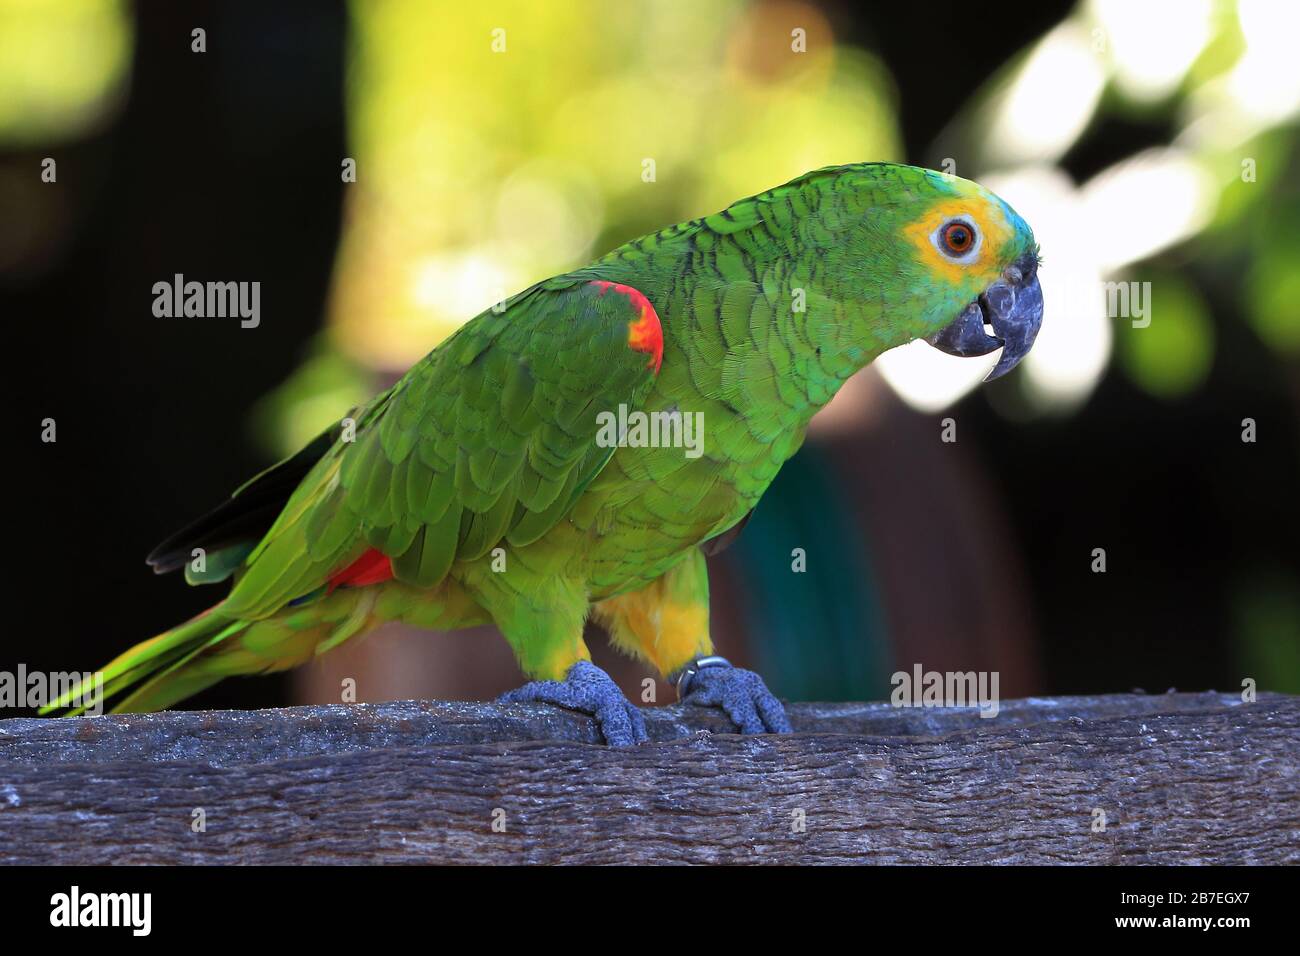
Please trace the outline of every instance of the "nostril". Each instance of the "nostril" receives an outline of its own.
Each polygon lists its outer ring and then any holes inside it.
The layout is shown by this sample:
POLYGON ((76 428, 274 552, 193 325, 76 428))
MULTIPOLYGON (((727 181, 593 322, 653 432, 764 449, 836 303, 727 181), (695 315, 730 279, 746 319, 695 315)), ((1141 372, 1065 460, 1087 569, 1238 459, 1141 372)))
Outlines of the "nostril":
POLYGON ((1034 278, 1038 269, 1038 260, 1036 252, 1028 252, 1017 259, 1007 270, 1007 280, 1020 284, 1034 278))

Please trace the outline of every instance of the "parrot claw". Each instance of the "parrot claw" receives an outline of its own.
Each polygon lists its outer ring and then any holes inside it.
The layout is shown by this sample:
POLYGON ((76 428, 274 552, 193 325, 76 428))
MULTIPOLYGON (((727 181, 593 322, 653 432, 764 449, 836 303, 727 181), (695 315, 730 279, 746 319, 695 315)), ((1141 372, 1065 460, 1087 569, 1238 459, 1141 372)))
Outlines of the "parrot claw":
POLYGON ((579 660, 569 670, 564 681, 534 681, 499 696, 497 703, 542 702, 588 714, 594 717, 607 743, 612 746, 623 747, 645 742, 648 738, 642 714, 623 694, 608 675, 589 661, 579 660))
POLYGON ((683 669, 677 681, 679 698, 696 706, 721 706, 742 734, 779 733, 792 733, 792 728, 781 703, 769 690, 760 676, 755 672, 735 667, 722 657, 713 656, 696 659, 683 669))

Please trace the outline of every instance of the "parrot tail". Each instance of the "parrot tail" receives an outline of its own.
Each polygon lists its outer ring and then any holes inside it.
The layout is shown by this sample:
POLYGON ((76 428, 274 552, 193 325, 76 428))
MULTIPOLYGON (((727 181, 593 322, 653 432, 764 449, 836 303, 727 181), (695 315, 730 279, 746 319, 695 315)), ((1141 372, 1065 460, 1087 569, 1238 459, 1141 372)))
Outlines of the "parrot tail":
POLYGON ((39 710, 41 716, 66 709, 64 716, 75 716, 130 688, 135 689, 111 709, 113 713, 150 711, 163 709, 221 680, 225 674, 202 668, 186 667, 196 656, 246 628, 250 622, 222 617, 219 605, 168 631, 135 645, 106 665, 92 678, 78 682, 58 698, 39 710))

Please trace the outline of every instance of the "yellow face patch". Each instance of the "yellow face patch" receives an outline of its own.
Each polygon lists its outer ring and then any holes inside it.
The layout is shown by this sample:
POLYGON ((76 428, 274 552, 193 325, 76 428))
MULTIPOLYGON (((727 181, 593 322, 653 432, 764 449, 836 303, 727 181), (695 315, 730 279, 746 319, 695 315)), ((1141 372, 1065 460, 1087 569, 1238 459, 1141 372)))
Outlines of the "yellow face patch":
POLYGON ((932 268, 935 275, 955 286, 974 281, 979 288, 991 284, 1000 274, 1003 251, 1014 236, 1012 227, 1000 206, 980 196, 947 199, 934 204, 922 218, 905 228, 904 232, 917 250, 918 259, 932 268), (954 219, 964 220, 974 226, 978 235, 978 247, 968 256, 958 258, 947 255, 936 246, 935 236, 944 225, 954 219))

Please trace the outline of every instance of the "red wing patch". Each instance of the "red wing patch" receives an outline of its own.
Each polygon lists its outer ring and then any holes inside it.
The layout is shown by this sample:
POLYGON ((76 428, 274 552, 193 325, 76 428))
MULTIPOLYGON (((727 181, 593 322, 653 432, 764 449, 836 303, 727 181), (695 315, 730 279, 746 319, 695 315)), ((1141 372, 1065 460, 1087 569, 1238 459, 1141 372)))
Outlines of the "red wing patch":
POLYGON ((383 582, 394 577, 390 558, 372 547, 351 564, 330 578, 327 584, 327 594, 341 586, 358 587, 383 582))
POLYGON ((602 295, 610 289, 626 297, 638 313, 638 318, 629 323, 628 347, 636 351, 648 353, 650 358, 647 364, 657 376, 661 366, 663 350, 663 336, 661 324, 656 312, 645 295, 633 287, 602 280, 593 280, 590 284, 600 287, 602 295))

